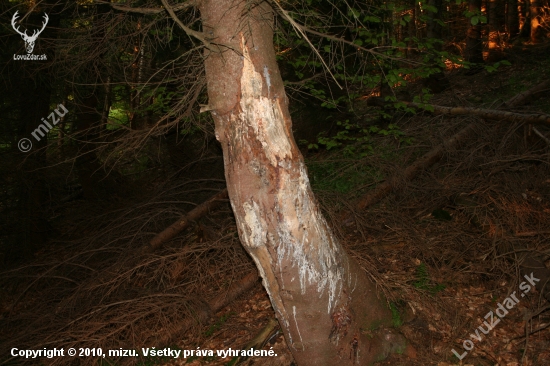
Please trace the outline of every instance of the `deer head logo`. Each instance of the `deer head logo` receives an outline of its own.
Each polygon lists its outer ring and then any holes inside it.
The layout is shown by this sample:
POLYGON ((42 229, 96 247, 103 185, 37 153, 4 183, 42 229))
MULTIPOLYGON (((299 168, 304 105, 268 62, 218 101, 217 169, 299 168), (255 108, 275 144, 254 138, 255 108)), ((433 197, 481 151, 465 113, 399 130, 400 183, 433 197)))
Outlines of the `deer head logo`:
POLYGON ((28 54, 32 53, 34 48, 35 42, 38 37, 45 28, 47 24, 49 19, 46 13, 44 15, 44 21, 42 27, 39 31, 34 29, 32 36, 27 35, 27 29, 23 32, 19 31, 18 26, 17 28, 15 24, 17 17, 18 11, 16 11, 12 18, 11 24, 14 30, 19 34, 20 34, 25 43, 25 47, 28 54))

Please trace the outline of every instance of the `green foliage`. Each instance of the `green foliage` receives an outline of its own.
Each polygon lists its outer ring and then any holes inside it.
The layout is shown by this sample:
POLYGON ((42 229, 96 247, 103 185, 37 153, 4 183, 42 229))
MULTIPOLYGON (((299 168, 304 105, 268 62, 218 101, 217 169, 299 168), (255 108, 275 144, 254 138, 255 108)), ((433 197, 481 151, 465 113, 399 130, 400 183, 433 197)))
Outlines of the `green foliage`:
MULTIPOLYGON (((336 134, 332 136, 327 136, 324 132, 318 136, 316 142, 312 143, 302 139, 300 143, 307 146, 310 149, 324 149, 329 151, 340 147, 345 157, 355 157, 362 158, 367 156, 373 152, 372 139, 375 136, 379 136, 392 137, 400 143, 409 145, 413 142, 413 138, 404 136, 406 135, 396 124, 390 124, 385 128, 381 128, 377 126, 362 127, 359 123, 352 123, 348 120, 337 122, 338 130, 336 134)), ((406 107, 404 104, 396 103, 396 107, 406 107)))
POLYGON ((144 98, 152 98, 153 102, 145 109, 148 111, 152 111, 155 113, 164 114, 170 112, 171 106, 173 106, 176 99, 177 98, 181 97, 181 90, 170 90, 169 88, 162 86, 144 93, 144 98))
POLYGON ((437 293, 445 289, 445 285, 441 284, 431 285, 429 276, 427 268, 424 263, 420 263, 416 270, 417 281, 412 285, 416 288, 420 290, 427 290, 431 295, 435 295, 437 293))
POLYGON ((476 25, 479 23, 485 23, 487 22, 487 18, 483 13, 481 10, 477 9, 473 11, 466 10, 464 14, 467 18, 470 18, 470 21, 472 25, 476 25))
POLYGON ((153 162, 151 158, 145 153, 140 153, 135 155, 125 164, 121 164, 120 171, 123 175, 138 175, 136 178, 139 178, 139 175, 145 172, 149 169, 153 162))
POLYGON ((113 106, 110 111, 108 118, 109 122, 106 127, 107 130, 115 130, 120 129, 122 125, 126 125, 130 122, 128 114, 126 108, 117 108, 113 106))
POLYGON ((337 152, 334 156, 335 160, 306 161, 308 169, 308 174, 313 190, 318 192, 321 191, 335 192, 343 194, 353 193, 357 193, 357 188, 363 185, 367 182, 377 181, 382 178, 379 171, 368 165, 360 165, 355 161, 346 160, 340 159, 336 160, 339 154, 337 152))
POLYGON ((392 314, 392 325, 396 328, 400 327, 403 323, 403 321, 399 312, 398 308, 396 304, 392 302, 391 304, 390 302, 390 310, 392 314))
POLYGON ((487 72, 491 73, 497 71, 500 65, 510 66, 511 64, 507 60, 504 60, 497 62, 492 65, 485 65, 485 68, 487 72))

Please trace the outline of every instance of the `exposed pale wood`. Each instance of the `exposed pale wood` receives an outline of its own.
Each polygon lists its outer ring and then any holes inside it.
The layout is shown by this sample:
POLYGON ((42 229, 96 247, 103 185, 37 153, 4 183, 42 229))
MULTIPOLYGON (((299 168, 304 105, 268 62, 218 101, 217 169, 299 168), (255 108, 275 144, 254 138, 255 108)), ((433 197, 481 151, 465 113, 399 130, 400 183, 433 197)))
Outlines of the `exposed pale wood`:
POLYGON ((326 222, 311 189, 303 157, 292 135, 292 127, 288 103, 273 44, 274 13, 265 1, 250 9, 248 1, 221 2, 217 0, 202 0, 200 7, 203 29, 215 39, 218 45, 228 50, 222 54, 205 50, 205 68, 207 81, 208 103, 215 125, 216 137, 223 148, 226 182, 241 243, 255 262, 294 360, 300 366, 327 365, 350 364, 369 364, 380 360, 393 352, 412 352, 405 345, 403 337, 382 326, 391 324, 391 314, 385 301, 378 297, 376 286, 352 257, 348 255, 326 222), (247 23, 246 31, 236 30, 235 24, 247 23), (367 336, 363 329, 371 330, 367 336))

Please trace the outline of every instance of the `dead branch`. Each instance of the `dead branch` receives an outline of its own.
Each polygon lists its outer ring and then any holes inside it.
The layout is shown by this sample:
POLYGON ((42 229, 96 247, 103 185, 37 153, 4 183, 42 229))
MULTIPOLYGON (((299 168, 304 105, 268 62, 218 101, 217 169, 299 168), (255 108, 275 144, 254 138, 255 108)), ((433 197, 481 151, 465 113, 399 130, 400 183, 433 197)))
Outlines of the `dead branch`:
MULTIPOLYGON (((137 8, 126 6, 120 5, 107 1, 95 0, 94 2, 98 4, 106 4, 110 5, 114 9, 119 10, 125 12, 137 13, 142 14, 157 14, 165 11, 165 8, 161 7, 157 8, 143 8, 141 7, 137 8)), ((172 9, 175 11, 183 10, 191 7, 196 6, 195 1, 188 1, 184 3, 172 6, 172 9)))
POLYGON ((180 232, 187 228, 191 222, 192 222, 207 214, 211 210, 215 208, 223 202, 229 196, 226 188, 192 210, 186 215, 179 219, 171 225, 158 234, 150 241, 148 245, 143 248, 143 253, 151 252, 161 247, 166 242, 176 236, 180 232))
MULTIPOLYGON (((472 115, 487 119, 492 119, 512 121, 519 121, 523 123, 541 124, 550 125, 550 115, 542 114, 524 114, 506 111, 494 110, 480 108, 460 107, 450 107, 434 105, 429 105, 434 108, 434 113, 438 114, 461 115, 472 115)), ((409 102, 402 102, 411 107, 422 108, 420 104, 409 102)))
POLYGON ((237 282, 232 284, 225 294, 218 296, 205 304, 205 308, 201 309, 200 313, 194 314, 197 316, 187 318, 179 325, 179 329, 174 332, 166 332, 164 336, 159 341, 160 344, 167 345, 176 337, 180 335, 193 326, 198 323, 206 323, 211 316, 224 308, 244 293, 252 289, 258 282, 259 275, 258 275, 257 271, 252 271, 237 282))
POLYGON ((532 127, 533 132, 537 135, 548 144, 550 145, 550 139, 549 139, 536 128, 534 127, 532 127))
MULTIPOLYGON (((271 318, 266 326, 250 341, 242 348, 246 350, 251 349, 260 349, 266 344, 269 339, 278 333, 279 324, 276 318, 271 318)), ((240 364, 245 361, 249 357, 243 356, 239 356, 232 359, 232 364, 236 365, 240 364)))
POLYGON ((534 87, 530 89, 515 96, 508 101, 503 104, 500 108, 504 108, 511 107, 519 105, 526 103, 528 99, 532 100, 531 96, 532 97, 537 94, 547 91, 550 84, 550 80, 545 80, 534 87))
MULTIPOLYGON (((453 149, 466 139, 474 130, 476 126, 476 123, 470 123, 446 142, 439 145, 416 161, 405 170, 404 179, 411 180, 414 178, 423 170, 427 169, 440 159, 447 149, 453 149)), ((377 187, 371 192, 362 198, 357 205, 358 210, 362 210, 371 205, 379 201, 391 192, 396 185, 397 181, 400 178, 394 176, 377 187)))
POLYGON ((207 48, 211 49, 211 43, 207 39, 204 33, 195 31, 183 24, 183 23, 176 15, 172 6, 168 4, 167 0, 161 0, 164 7, 174 21, 186 34, 195 38, 202 42, 207 48))
MULTIPOLYGON (((457 146, 469 136, 474 130, 476 123, 470 123, 445 143, 439 145, 424 155, 418 160, 406 169, 404 175, 407 180, 412 180, 423 170, 428 168, 437 162, 442 156, 446 148, 453 148, 457 146)), ((399 178, 394 176, 375 188, 374 190, 368 193, 361 199, 357 205, 357 209, 362 210, 378 202, 393 191, 399 178)), ((513 97, 503 105, 510 107, 515 107, 528 100, 530 96, 544 89, 549 82, 548 80, 538 84, 529 90, 513 97)), ((410 105, 415 103, 408 103, 410 105)))

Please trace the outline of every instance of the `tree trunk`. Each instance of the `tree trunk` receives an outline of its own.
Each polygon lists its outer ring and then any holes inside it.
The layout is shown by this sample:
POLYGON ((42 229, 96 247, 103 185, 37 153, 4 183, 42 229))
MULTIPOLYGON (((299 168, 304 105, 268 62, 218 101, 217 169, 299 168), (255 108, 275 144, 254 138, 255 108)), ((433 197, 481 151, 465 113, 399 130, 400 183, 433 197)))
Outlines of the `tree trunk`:
POLYGON ((530 0, 530 6, 529 10, 531 27, 530 28, 530 38, 531 42, 536 43, 541 41, 542 36, 541 17, 540 4, 539 0, 530 0))
POLYGON ((531 28, 530 13, 530 0, 522 0, 520 4, 520 14, 519 19, 520 17, 521 28, 519 34, 520 38, 525 38, 530 37, 531 28))
POLYGON ((96 199, 114 194, 122 196, 129 190, 129 186, 124 184, 125 180, 115 169, 108 172, 102 166, 96 152, 99 140, 99 130, 102 114, 98 111, 99 97, 94 94, 87 96, 78 104, 76 114, 76 126, 78 133, 79 147, 76 159, 76 165, 79 179, 83 189, 83 194, 86 199, 96 199))
MULTIPOLYGON (((427 31, 427 38, 432 39, 437 39, 441 40, 442 36, 442 26, 440 22, 442 20, 443 0, 429 0, 427 3, 437 9, 437 12, 428 12, 427 31)), ((437 43, 433 46, 439 51, 443 48, 441 43, 437 43)))
POLYGON ((401 337, 380 326, 389 323, 391 316, 383 300, 378 298, 375 287, 355 261, 347 255, 331 231, 322 215, 311 190, 303 159, 293 138, 287 99, 275 57, 273 42, 273 11, 265 2, 251 7, 246 0, 235 1, 203 0, 200 5, 204 32, 219 48, 206 51, 205 64, 210 108, 215 122, 216 136, 223 148, 226 182, 241 241, 256 264, 290 348, 298 365, 366 365, 382 358, 392 351, 404 351, 404 343, 401 337))
POLYGON ((415 44, 414 37, 415 39, 417 35, 416 16, 416 10, 418 2, 415 0, 412 1, 411 11, 410 16, 411 14, 411 18, 408 24, 408 30, 407 35, 409 39, 407 47, 407 57, 410 57, 414 52, 415 44))
POLYGON ((27 152, 18 172, 19 190, 19 203, 20 217, 24 218, 19 229, 17 240, 17 245, 14 250, 14 258, 19 259, 25 259, 30 257, 34 252, 45 244, 49 227, 44 210, 45 192, 44 170, 47 166, 46 151, 48 137, 47 132, 38 126, 44 125, 42 119, 48 117, 51 90, 46 83, 41 82, 37 85, 31 80, 27 79, 21 82, 23 86, 20 98, 20 126, 21 138, 27 138, 32 140, 33 147, 31 152, 27 152), (39 136, 39 141, 35 140, 34 135, 39 136), (44 133, 37 133, 40 130, 44 133))
MULTIPOLYGON (((469 24, 469 28, 467 32, 466 53, 466 58, 468 62, 477 63, 483 63, 483 57, 482 53, 483 49, 481 37, 481 27, 479 23, 475 25, 469 24)), ((480 11, 481 7, 481 0, 469 0, 469 4, 468 8, 470 12, 480 11)), ((467 20, 470 22, 470 19, 467 20)))
POLYGON ((105 93, 103 108, 99 129, 99 133, 100 139, 103 137, 107 128, 109 114, 112 103, 111 88, 111 76, 108 74, 106 82, 104 85, 105 93))
POLYGON ((518 0, 507 0, 507 10, 506 14, 507 28, 510 38, 513 38, 517 36, 519 32, 519 23, 518 4, 518 0))
MULTIPOLYGON (((443 0, 429 0, 428 4, 432 6, 438 11, 434 13, 429 11, 427 26, 427 39, 436 39, 442 41, 442 32, 443 28, 441 24, 443 17, 443 0)), ((441 69, 438 64, 433 64, 433 70, 439 69, 441 70, 428 76, 428 78, 423 81, 424 86, 428 87, 434 95, 450 88, 450 83, 441 69)), ((436 51, 442 51, 442 43, 437 42, 433 46, 436 51)))
POLYGON ((489 27, 488 38, 488 61, 494 62, 499 60, 503 58, 502 49, 501 39, 502 21, 501 10, 504 3, 500 0, 488 0, 488 23, 489 27))

